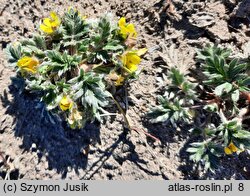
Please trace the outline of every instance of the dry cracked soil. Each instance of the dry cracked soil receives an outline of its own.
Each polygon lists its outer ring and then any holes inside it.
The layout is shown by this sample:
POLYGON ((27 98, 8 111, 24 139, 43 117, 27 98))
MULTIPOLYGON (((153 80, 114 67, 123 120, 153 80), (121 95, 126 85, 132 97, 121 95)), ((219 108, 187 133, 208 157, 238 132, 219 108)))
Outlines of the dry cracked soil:
POLYGON ((170 49, 174 47, 174 51, 182 54, 180 61, 185 57, 188 66, 195 66, 194 55, 196 50, 210 43, 216 43, 231 49, 235 55, 240 54, 247 56, 250 52, 250 31, 249 27, 250 15, 250 0, 147 0, 71 0, 67 1, 39 0, 0 0, 0 121, 0 179, 60 179, 119 179, 123 180, 144 179, 162 180, 171 179, 250 179, 250 161, 249 156, 227 157, 215 173, 204 173, 190 162, 185 151, 190 141, 189 133, 186 129, 176 130, 164 124, 150 124, 145 117, 150 105, 156 105, 157 87, 157 78, 166 71, 167 61, 170 49), (130 132, 123 129, 123 119, 121 115, 107 119, 101 126, 94 124, 88 124, 83 130, 77 131, 69 130, 58 118, 55 125, 45 121, 42 117, 42 109, 37 106, 38 102, 37 98, 27 94, 20 94, 15 84, 11 81, 11 77, 15 77, 15 71, 6 67, 7 63, 4 51, 8 43, 17 41, 24 37, 28 37, 37 30, 38 25, 42 18, 47 16, 52 9, 61 15, 69 7, 75 7, 84 15, 95 18, 107 12, 113 13, 117 18, 124 16, 135 25, 139 35, 138 40, 139 47, 147 47, 148 51, 140 65, 143 69, 139 78, 130 85, 128 94, 129 107, 128 112, 133 126, 150 133, 159 138, 161 142, 156 142, 141 132, 134 131, 130 132), (89 144, 90 146, 88 157, 85 151, 89 144))

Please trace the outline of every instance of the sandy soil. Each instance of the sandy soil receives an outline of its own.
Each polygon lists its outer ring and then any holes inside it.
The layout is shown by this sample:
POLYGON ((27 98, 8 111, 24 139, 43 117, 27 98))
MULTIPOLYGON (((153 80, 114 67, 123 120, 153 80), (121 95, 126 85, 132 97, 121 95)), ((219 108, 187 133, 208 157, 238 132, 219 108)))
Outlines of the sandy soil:
MULTIPOLYGON (((165 57, 169 54, 169 47, 174 45, 183 56, 187 59, 190 66, 194 65, 194 54, 196 49, 202 47, 208 43, 217 43, 232 49, 235 54, 249 55, 246 49, 249 44, 250 31, 249 26, 249 12, 250 6, 247 1, 233 0, 216 1, 188 0, 173 0, 173 7, 165 0, 76 0, 72 1, 32 0, 0 0, 0 117, 0 152, 8 162, 11 179, 120 179, 124 180, 141 179, 250 179, 250 159, 243 155, 237 158, 225 158, 224 163, 215 173, 204 174, 199 169, 194 169, 185 151, 190 141, 188 132, 184 130, 174 130, 163 124, 161 125, 150 124, 144 117, 150 105, 155 105, 157 84, 156 78, 166 71, 165 57), (123 16, 135 24, 139 35, 138 41, 139 47, 147 47, 149 51, 140 66, 144 69, 138 80, 132 83, 129 89, 129 108, 128 113, 133 123, 138 128, 149 132, 161 139, 161 145, 142 134, 124 131, 122 127, 123 120, 121 115, 114 118, 109 118, 103 125, 89 124, 85 129, 78 132, 66 129, 64 124, 57 119, 56 125, 51 125, 42 118, 42 109, 37 107, 38 102, 37 98, 26 94, 19 94, 18 90, 11 82, 10 77, 15 77, 15 71, 5 67, 6 61, 3 50, 7 44, 23 37, 28 37, 35 31, 40 20, 54 10, 61 14, 70 6, 75 7, 82 13, 90 17, 96 17, 103 14, 107 11, 118 17, 123 16), (90 143, 90 151, 88 156, 85 155, 84 150, 90 143)), ((6 177, 5 163, 0 159, 0 179, 6 177)))

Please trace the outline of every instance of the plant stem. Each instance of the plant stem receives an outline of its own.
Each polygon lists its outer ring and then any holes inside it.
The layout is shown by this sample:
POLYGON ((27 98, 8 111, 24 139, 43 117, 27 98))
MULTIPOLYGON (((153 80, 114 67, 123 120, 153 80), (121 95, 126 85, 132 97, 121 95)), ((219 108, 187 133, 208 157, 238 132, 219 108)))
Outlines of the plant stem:
POLYGON ((157 141, 161 142, 159 139, 143 130, 139 129, 135 127, 131 127, 131 126, 125 112, 124 111, 116 99, 112 96, 111 96, 118 108, 122 114, 125 120, 125 122, 127 126, 127 127, 130 131, 133 130, 137 132, 138 134, 140 130, 141 131, 146 135, 157 141))
POLYGON ((127 126, 128 129, 131 130, 130 124, 126 115, 126 114, 116 99, 112 96, 111 95, 112 98, 119 110, 122 114, 125 120, 125 122, 127 126))

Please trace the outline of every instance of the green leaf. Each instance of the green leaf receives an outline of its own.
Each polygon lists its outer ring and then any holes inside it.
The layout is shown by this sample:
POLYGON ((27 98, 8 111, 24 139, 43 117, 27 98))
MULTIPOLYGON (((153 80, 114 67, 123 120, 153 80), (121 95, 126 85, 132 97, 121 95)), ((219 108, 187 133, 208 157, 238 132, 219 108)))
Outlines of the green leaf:
POLYGON ((181 86, 181 85, 184 81, 184 75, 180 73, 180 71, 175 68, 171 68, 169 76, 172 81, 172 84, 177 86, 181 86))
POLYGON ((233 85, 227 82, 225 83, 224 83, 220 85, 215 88, 214 93, 218 96, 220 96, 225 93, 228 93, 232 90, 233 86, 233 85))
POLYGON ((237 65, 235 68, 234 66, 234 70, 233 68, 231 72, 230 70, 230 76, 233 77, 231 78, 235 80, 236 78, 237 80, 237 75, 244 71, 246 67, 246 64, 241 64, 237 65))
POLYGON ((64 61, 60 52, 53 50, 48 50, 47 52, 46 50, 47 57, 52 61, 50 62, 55 62, 61 64, 65 63, 64 62, 64 61))
POLYGON ((235 90, 232 94, 231 97, 234 102, 237 102, 239 99, 240 94, 239 90, 235 90))
POLYGON ((216 103, 212 103, 214 104, 211 104, 204 106, 204 109, 210 112, 217 112, 218 110, 218 105, 216 103))
POLYGON ((80 98, 84 95, 84 92, 82 88, 80 90, 75 93, 73 98, 74 100, 78 100, 80 98))
POLYGON ((211 136, 215 135, 215 134, 217 130, 215 129, 209 128, 205 128, 204 131, 207 136, 211 136))
POLYGON ((13 46, 10 44, 9 44, 6 49, 7 50, 5 50, 8 57, 8 62, 14 64, 12 63, 16 63, 22 56, 21 50, 21 46, 19 43, 17 46, 13 46))
POLYGON ((238 62, 238 59, 233 59, 229 64, 229 70, 228 71, 230 79, 231 78, 233 78, 233 73, 232 73, 238 62))
POLYGON ((124 48, 124 46, 120 45, 115 45, 109 44, 105 46, 104 45, 103 50, 108 50, 112 51, 123 50, 124 48))
POLYGON ((47 49, 46 42, 44 38, 45 37, 43 37, 39 35, 35 35, 33 38, 34 41, 37 47, 42 50, 46 50, 47 49))
POLYGON ((246 86, 249 86, 250 84, 250 77, 248 77, 242 81, 242 84, 246 86))
POLYGON ((78 48, 81 42, 80 41, 87 37, 87 34, 89 30, 89 27, 87 23, 84 22, 86 21, 82 19, 79 13, 72 8, 70 8, 68 12, 64 15, 62 23, 63 31, 63 38, 64 42, 63 43, 64 47, 66 47, 70 46, 75 47, 76 45, 78 48))
POLYGON ((196 153, 198 150, 198 148, 193 148, 191 147, 186 150, 186 151, 190 153, 196 153))
POLYGON ((241 139, 250 139, 250 132, 248 131, 243 130, 239 130, 235 133, 233 133, 233 137, 241 139))

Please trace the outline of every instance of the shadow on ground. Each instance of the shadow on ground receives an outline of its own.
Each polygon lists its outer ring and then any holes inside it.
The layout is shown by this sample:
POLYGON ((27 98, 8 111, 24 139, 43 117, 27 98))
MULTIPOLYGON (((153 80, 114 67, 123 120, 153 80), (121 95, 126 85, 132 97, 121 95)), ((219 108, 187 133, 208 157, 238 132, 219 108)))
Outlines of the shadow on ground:
POLYGON ((43 105, 39 104, 39 97, 35 94, 30 94, 24 90, 22 94, 18 89, 22 88, 22 83, 18 80, 14 79, 9 87, 9 93, 13 95, 13 100, 8 100, 6 91, 1 96, 1 100, 5 108, 7 108, 6 113, 12 116, 15 120, 15 124, 14 133, 16 137, 21 137, 23 142, 21 147, 26 151, 32 150, 38 152, 39 162, 42 156, 46 156, 48 163, 48 170, 56 169, 57 172, 62 174, 62 178, 67 177, 68 168, 74 169, 77 174, 80 168, 85 169, 88 162, 87 156, 83 152, 90 143, 99 141, 100 127, 96 124, 88 124, 83 130, 72 130, 67 127, 66 123, 60 121, 59 117, 51 116, 51 117, 54 122, 54 125, 46 119, 46 111, 43 105))
MULTIPOLYGON (((179 150, 178 156, 181 163, 177 169, 177 170, 181 171, 184 180, 203 180, 210 179, 221 180, 225 179, 230 180, 230 179, 243 180, 250 179, 250 158, 248 153, 244 152, 240 153, 238 157, 236 154, 233 156, 225 156, 218 159, 219 163, 217 168, 213 171, 208 170, 207 172, 203 170, 202 164, 197 164, 190 160, 190 155, 187 151, 191 143, 196 142, 200 140, 200 136, 193 134, 193 135, 188 131, 191 127, 184 126, 178 125, 180 126, 178 131, 174 128, 167 124, 160 124, 162 123, 155 124, 151 124, 146 117, 143 121, 143 125, 147 128, 149 132, 160 140, 162 145, 162 148, 166 148, 168 153, 170 153, 170 143, 177 143, 180 141, 185 141, 179 150)), ((153 142, 151 138, 148 138, 148 143, 152 144, 153 142)))
MULTIPOLYGON (((55 170, 60 174, 62 179, 67 178, 68 172, 74 170, 77 175, 82 176, 81 179, 92 179, 95 174, 104 166, 106 161, 112 156, 121 166, 123 162, 128 160, 134 163, 141 170, 153 176, 160 175, 141 166, 147 163, 141 159, 135 151, 135 146, 128 138, 128 130, 125 130, 119 134, 118 139, 101 151, 97 149, 96 152, 89 151, 90 154, 97 153, 99 158, 95 161, 89 163, 86 151, 90 145, 100 143, 100 127, 99 123, 87 124, 85 128, 80 130, 73 130, 68 127, 66 122, 62 122, 59 117, 49 114, 45 109, 45 105, 40 103, 38 94, 30 93, 22 89, 24 88, 24 83, 22 79, 16 78, 12 78, 12 83, 9 87, 9 92, 5 91, 0 97, 4 107, 7 109, 4 115, 10 115, 15 119, 14 136, 22 138, 22 144, 20 148, 27 152, 30 151, 37 153, 40 162, 42 157, 45 156, 48 163, 48 168, 43 169, 55 170), (120 145, 127 145, 129 153, 125 156, 126 153, 121 152, 121 155, 117 156, 113 153, 120 145), (83 169, 85 174, 79 174, 79 169, 83 169), (7 93, 12 95, 13 99, 9 100, 7 93), (50 123, 52 119, 55 123, 50 123)), ((12 179, 19 179, 23 177, 17 169, 10 177, 12 179)), ((4 179, 6 173, 0 174, 4 179)), ((167 177, 162 178, 167 179, 167 177)))

